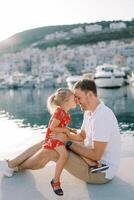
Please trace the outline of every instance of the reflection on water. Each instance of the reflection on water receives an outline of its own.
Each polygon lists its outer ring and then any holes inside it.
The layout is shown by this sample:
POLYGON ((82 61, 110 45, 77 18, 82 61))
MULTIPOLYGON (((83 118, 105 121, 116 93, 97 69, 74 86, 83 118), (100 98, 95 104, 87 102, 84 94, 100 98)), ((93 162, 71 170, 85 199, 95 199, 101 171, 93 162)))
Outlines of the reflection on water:
MULTIPOLYGON (((46 106, 46 102, 48 97, 53 91, 53 89, 49 89, 33 90, 28 89, 22 90, 24 89, 20 89, 18 90, 0 90, 0 111, 4 111, 9 114, 9 118, 22 120, 23 124, 23 125, 30 126, 39 127, 37 126, 47 125, 50 116, 47 110, 46 106)), ((128 131, 134 130, 134 103, 133 105, 134 99, 134 88, 130 87, 131 86, 127 86, 117 89, 98 89, 98 95, 101 99, 103 101, 113 110, 120 124, 120 127, 122 131, 128 131)), ((78 107, 76 110, 72 110, 71 112, 72 118, 71 126, 78 128, 80 128, 80 127, 82 120, 82 113, 78 107)))
POLYGON ((49 115, 46 108, 46 101, 49 94, 53 91, 47 90, 4 90, 6 91, 2 90, 4 91, 0 91, 0 110, 4 110, 9 113, 16 119, 23 119, 24 124, 25 123, 29 123, 32 125, 37 124, 39 125, 46 124, 49 118, 49 115))
POLYGON ((117 89, 110 89, 112 90, 100 89, 98 90, 98 94, 102 99, 114 112, 120 124, 121 131, 122 130, 126 131, 129 130, 134 130, 134 103, 133 105, 134 99, 134 88, 129 86, 128 86, 117 89))

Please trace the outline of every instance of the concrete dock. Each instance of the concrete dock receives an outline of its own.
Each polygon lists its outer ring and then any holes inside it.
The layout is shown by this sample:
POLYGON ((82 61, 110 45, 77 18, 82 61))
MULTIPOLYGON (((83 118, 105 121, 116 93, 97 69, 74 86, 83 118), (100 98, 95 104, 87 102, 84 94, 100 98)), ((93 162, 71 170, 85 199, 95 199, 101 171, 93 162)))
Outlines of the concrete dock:
MULTIPOLYGON (((66 200, 133 200, 134 198, 134 137, 131 133, 131 135, 127 135, 123 134, 122 137, 122 156, 119 170, 116 177, 110 182, 106 184, 102 185, 95 185, 87 184, 74 177, 64 170, 62 174, 62 185, 64 192, 64 196, 60 197, 54 194, 50 185, 50 181, 53 175, 54 167, 54 163, 51 163, 43 169, 34 171, 30 170, 25 171, 20 173, 16 173, 13 177, 9 178, 5 177, 0 173, 0 200, 55 200, 59 199, 66 200)), ((39 138, 34 137, 39 141, 39 138)), ((26 136, 29 137, 31 136, 26 136)))

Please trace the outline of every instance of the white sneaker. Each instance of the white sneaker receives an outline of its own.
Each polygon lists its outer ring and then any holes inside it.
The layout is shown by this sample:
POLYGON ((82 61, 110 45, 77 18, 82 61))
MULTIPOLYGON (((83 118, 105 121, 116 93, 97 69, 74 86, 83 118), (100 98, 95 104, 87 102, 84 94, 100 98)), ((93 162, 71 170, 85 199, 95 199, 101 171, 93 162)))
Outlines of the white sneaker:
POLYGON ((8 166, 8 162, 5 160, 0 160, 0 172, 4 175, 8 177, 11 177, 13 174, 14 173, 14 169, 13 169, 8 166))

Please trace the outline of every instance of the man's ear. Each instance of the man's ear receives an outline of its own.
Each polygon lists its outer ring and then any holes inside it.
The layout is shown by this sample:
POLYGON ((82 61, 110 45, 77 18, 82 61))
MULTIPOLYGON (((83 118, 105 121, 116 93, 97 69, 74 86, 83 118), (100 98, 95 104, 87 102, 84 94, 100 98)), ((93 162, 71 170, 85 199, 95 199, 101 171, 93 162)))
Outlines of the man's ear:
POLYGON ((91 99, 92 99, 94 95, 92 91, 89 91, 87 95, 89 101, 91 101, 91 99))
POLYGON ((88 91, 87 95, 90 99, 91 98, 93 94, 92 91, 88 91))

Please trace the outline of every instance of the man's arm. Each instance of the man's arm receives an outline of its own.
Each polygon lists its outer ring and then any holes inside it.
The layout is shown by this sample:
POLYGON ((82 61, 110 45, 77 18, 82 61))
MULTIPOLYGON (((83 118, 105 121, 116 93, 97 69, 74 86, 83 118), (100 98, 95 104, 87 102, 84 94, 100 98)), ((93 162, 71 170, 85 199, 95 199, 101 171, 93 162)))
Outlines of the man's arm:
POLYGON ((93 148, 89 148, 89 147, 82 146, 74 142, 72 144, 69 148, 69 149, 78 154, 85 157, 86 158, 91 159, 95 161, 99 161, 101 158, 105 150, 108 143, 109 142, 105 142, 93 141, 93 148))

